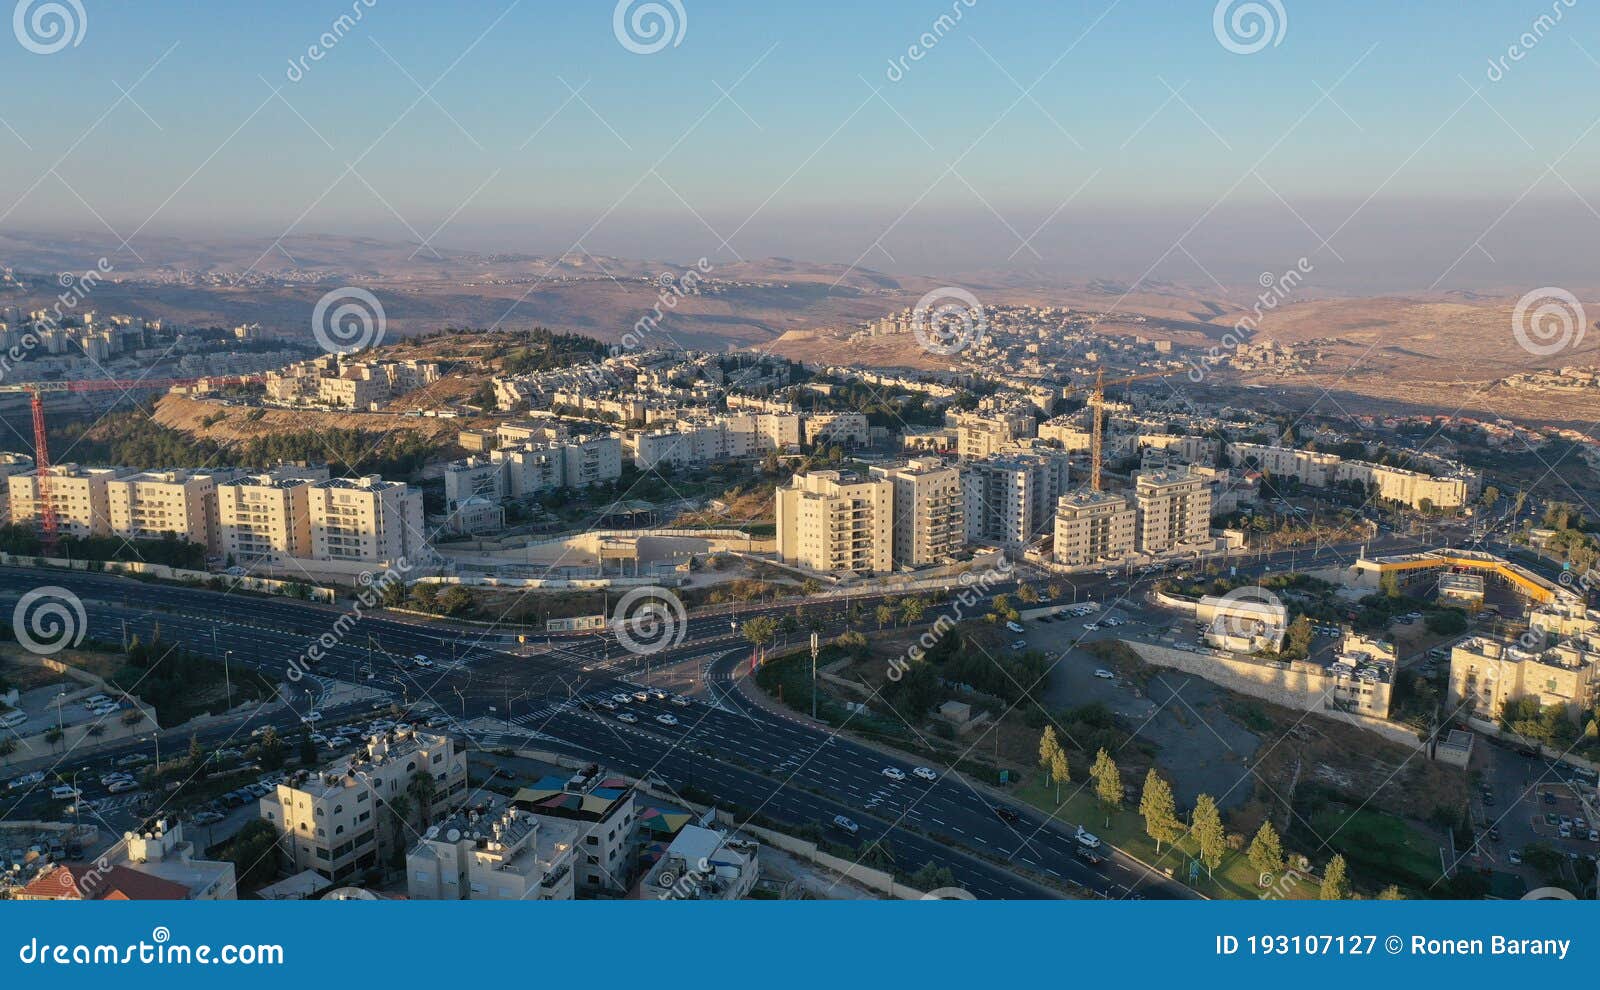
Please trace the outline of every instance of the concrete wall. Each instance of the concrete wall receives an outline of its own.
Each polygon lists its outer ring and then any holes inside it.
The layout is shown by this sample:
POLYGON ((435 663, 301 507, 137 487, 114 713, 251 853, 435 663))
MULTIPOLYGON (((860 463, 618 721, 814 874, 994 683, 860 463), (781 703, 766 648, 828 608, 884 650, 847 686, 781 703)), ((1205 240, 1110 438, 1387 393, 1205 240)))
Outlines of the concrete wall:
MULTIPOLYGON (((220 578, 231 588, 281 595, 294 583, 305 583, 250 576, 236 577, 142 562, 103 562, 27 556, 0 552, 0 563, 18 566, 36 566, 40 563, 49 567, 82 571, 102 571, 108 574, 139 574, 170 581, 204 583, 220 578)), ((331 602, 337 597, 331 589, 311 587, 310 592, 312 600, 331 602)))
POLYGON ((1258 698, 1297 711, 1307 711, 1375 732, 1392 742, 1413 747, 1422 746, 1415 732, 1407 727, 1380 719, 1324 707, 1324 699, 1334 683, 1331 678, 1317 674, 1306 665, 1297 664, 1287 668, 1275 668, 1268 665, 1176 650, 1167 647, 1133 641, 1122 641, 1142 659, 1151 664, 1199 676, 1226 689, 1258 698))

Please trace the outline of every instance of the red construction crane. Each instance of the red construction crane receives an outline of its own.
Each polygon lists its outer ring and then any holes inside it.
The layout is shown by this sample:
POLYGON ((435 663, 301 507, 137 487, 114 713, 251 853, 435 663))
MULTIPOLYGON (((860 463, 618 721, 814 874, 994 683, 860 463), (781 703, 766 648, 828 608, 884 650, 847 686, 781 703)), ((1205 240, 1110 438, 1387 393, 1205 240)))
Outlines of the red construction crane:
POLYGON ((1075 386, 1067 390, 1065 394, 1090 390, 1090 398, 1088 403, 1092 416, 1091 435, 1091 489, 1097 492, 1102 489, 1101 471, 1103 438, 1102 415, 1105 387, 1123 385, 1135 382, 1163 378, 1177 373, 1177 369, 1158 372, 1133 375, 1106 381, 1102 368, 1096 372, 1096 376, 1092 384, 1075 386))
POLYGON ((43 393, 67 392, 71 393, 117 391, 126 392, 195 385, 203 382, 212 385, 244 384, 262 380, 260 375, 239 376, 205 376, 185 378, 150 379, 107 379, 72 381, 46 381, 0 386, 0 393, 29 393, 34 433, 37 491, 41 530, 41 540, 47 552, 55 549, 58 539, 58 520, 50 492, 50 476, 47 470, 50 464, 42 399, 43 393))

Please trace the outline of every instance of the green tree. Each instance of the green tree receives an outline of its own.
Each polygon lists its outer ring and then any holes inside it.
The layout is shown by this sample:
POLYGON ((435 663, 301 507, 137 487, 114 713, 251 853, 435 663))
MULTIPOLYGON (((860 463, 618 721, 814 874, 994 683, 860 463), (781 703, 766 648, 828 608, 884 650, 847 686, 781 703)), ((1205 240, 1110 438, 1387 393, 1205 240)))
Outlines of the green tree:
MULTIPOLYGON (((1270 821, 1263 822, 1247 851, 1248 858, 1262 878, 1273 878, 1284 872, 1284 860, 1281 839, 1270 821)), ((1270 885, 1271 879, 1266 879, 1262 886, 1270 885)))
POLYGON ((1123 789, 1120 772, 1114 760, 1105 749, 1101 748, 1098 752, 1091 770, 1091 775, 1095 782, 1097 798, 1105 811, 1110 812, 1120 809, 1123 799, 1123 789))
POLYGON ((1347 874, 1346 861, 1342 855, 1335 854, 1326 865, 1321 889, 1321 900, 1341 900, 1350 898, 1350 890, 1347 874))
POLYGON ((765 647, 774 640, 778 631, 778 622, 773 616, 761 615, 752 618, 743 623, 741 630, 745 638, 753 645, 764 653, 765 647))
POLYGON ((921 619, 926 609, 926 602, 919 597, 908 597, 901 603, 901 615, 903 620, 908 627, 914 624, 921 619))
POLYGON ((1057 748, 1051 759, 1050 778, 1056 785, 1056 798, 1058 806, 1060 802, 1060 789, 1063 784, 1069 784, 1071 780, 1071 774, 1070 763, 1064 750, 1057 748))
POLYGON ((1039 767, 1048 774, 1053 766, 1056 755, 1062 752, 1054 726, 1047 724, 1044 728, 1039 741, 1039 767))
POLYGON ((1147 834, 1157 843, 1158 854, 1163 843, 1175 842, 1183 833, 1183 826, 1177 817, 1175 803, 1171 787, 1152 767, 1148 772, 1141 797, 1139 810, 1144 819, 1147 834))
POLYGON ((1199 794, 1192 817, 1192 833, 1199 848, 1199 858, 1210 874, 1222 864, 1227 848, 1227 838, 1220 812, 1213 798, 1207 794, 1199 794))
POLYGON ((894 610, 888 604, 881 604, 876 607, 875 614, 878 629, 882 630, 884 626, 894 621, 894 610))
POLYGON ((1314 634, 1312 624, 1307 616, 1301 615, 1292 622, 1287 631, 1287 652, 1294 656, 1302 658, 1308 656, 1314 634))
POLYGON ((191 734, 186 760, 187 767, 193 780, 201 782, 207 779, 209 768, 207 761, 207 754, 198 739, 197 735, 191 734))
POLYGON ((1019 600, 1026 604, 1032 604, 1039 601, 1039 594, 1032 586, 1026 583, 1023 583, 1018 586, 1016 593, 1019 600))
POLYGON ((267 725, 258 743, 259 759, 264 770, 272 771, 282 769, 285 763, 284 746, 274 727, 267 725))
POLYGON ((1481 498, 1481 504, 1486 508, 1490 508, 1496 504, 1500 497, 1500 491, 1496 486, 1490 485, 1482 489, 1481 498))

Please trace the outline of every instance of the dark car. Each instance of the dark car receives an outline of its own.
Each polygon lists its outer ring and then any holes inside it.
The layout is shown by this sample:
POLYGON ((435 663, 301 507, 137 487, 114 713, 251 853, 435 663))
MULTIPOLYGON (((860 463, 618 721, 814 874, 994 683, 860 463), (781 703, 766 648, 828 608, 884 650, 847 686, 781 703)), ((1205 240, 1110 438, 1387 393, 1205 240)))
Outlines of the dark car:
POLYGON ((1555 805, 1558 803, 1555 793, 1546 791, 1543 795, 1543 800, 1546 805, 1555 805))
POLYGON ((1074 848, 1074 855, 1079 859, 1091 865, 1098 865, 1103 861, 1103 857, 1094 850, 1079 845, 1074 848))
POLYGON ((1021 816, 1016 812, 1009 808, 1003 806, 999 806, 994 809, 997 817, 1003 822, 1013 825, 1021 822, 1021 816))

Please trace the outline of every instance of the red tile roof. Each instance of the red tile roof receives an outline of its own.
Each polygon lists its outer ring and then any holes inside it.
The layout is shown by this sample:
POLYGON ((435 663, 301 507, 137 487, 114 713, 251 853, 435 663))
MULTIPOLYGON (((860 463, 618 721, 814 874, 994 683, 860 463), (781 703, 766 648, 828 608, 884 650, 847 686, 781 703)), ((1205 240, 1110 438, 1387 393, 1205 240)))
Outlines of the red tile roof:
POLYGON ((37 876, 24 888, 23 896, 36 899, 71 900, 189 900, 190 890, 183 885, 120 865, 104 870, 91 863, 61 864, 37 876))

